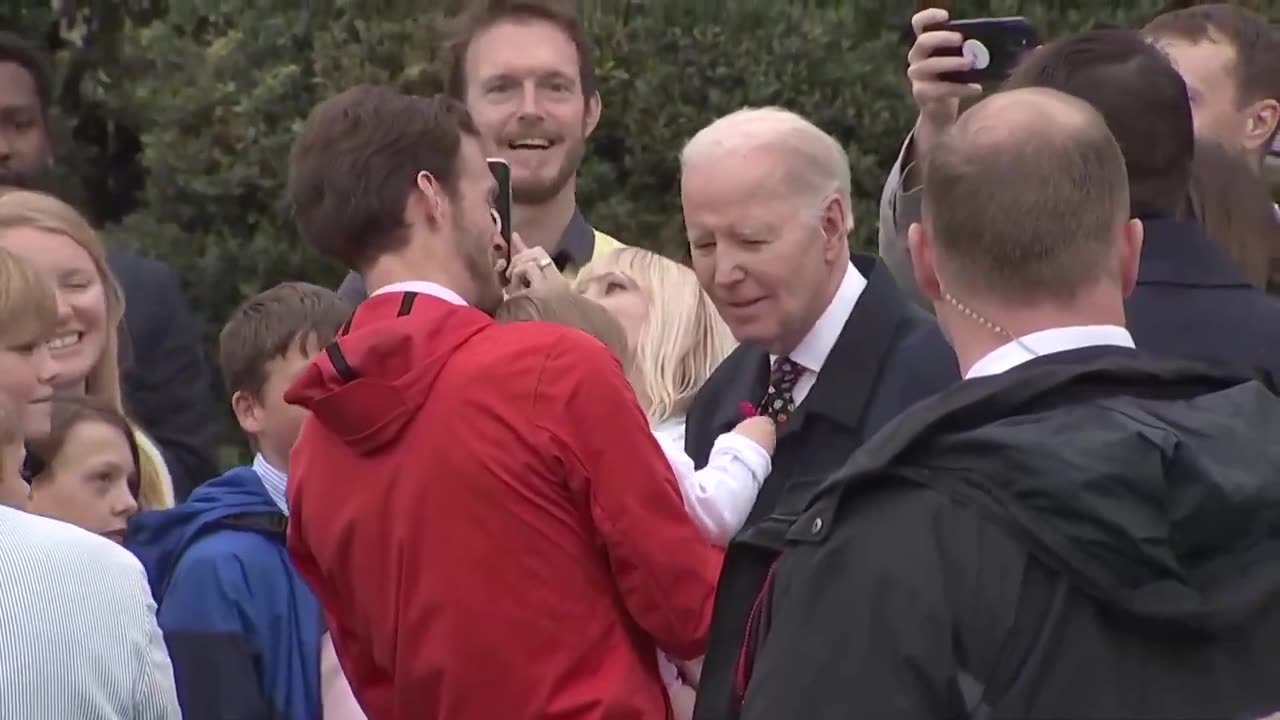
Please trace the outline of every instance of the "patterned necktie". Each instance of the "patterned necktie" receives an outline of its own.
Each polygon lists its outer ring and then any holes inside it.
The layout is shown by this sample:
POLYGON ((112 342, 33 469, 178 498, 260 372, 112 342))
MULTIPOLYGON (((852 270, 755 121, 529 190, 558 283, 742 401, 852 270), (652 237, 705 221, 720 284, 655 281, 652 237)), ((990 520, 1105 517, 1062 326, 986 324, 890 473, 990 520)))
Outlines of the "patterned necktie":
POLYGON ((797 382, 804 372, 805 368, 784 355, 778 358, 772 365, 767 392, 759 408, 758 413, 771 418, 780 426, 789 420, 795 410, 794 390, 797 382))

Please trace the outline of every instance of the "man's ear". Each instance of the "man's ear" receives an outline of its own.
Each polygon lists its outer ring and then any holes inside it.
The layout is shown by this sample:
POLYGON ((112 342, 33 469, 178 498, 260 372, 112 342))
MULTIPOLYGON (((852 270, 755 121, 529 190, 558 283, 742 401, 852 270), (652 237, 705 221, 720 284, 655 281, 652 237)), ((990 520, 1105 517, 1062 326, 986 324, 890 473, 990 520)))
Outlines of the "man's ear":
POLYGON ((933 251, 930 238, 927 231, 922 223, 915 222, 908 229, 907 240, 915 282, 923 295, 932 302, 940 302, 943 294, 940 281, 937 276, 933 251))
POLYGON ((1135 288, 1138 276, 1142 248, 1144 240, 1145 229, 1141 219, 1130 219, 1124 224, 1121 234, 1118 263, 1122 293, 1127 298, 1135 288))
POLYGON ((600 119, 602 112, 602 100, 599 92, 594 92, 590 97, 586 98, 584 117, 584 137, 590 137, 596 128, 600 119))
POLYGON ((1273 140, 1276 135, 1277 128, 1280 124, 1280 102, 1274 99, 1267 99, 1257 102, 1251 110, 1245 132, 1245 145, 1252 150, 1261 150, 1265 156, 1267 143, 1273 140))
POLYGON ((851 210, 845 207, 843 199, 837 193, 829 197, 820 220, 824 243, 824 254, 830 262, 843 264, 850 258, 849 238, 853 231, 853 226, 847 221, 851 216, 851 210))
POLYGON ((406 222, 412 223, 413 220, 421 218, 432 224, 441 223, 443 212, 443 189, 433 175, 425 171, 420 171, 415 178, 415 192, 411 192, 405 211, 413 217, 406 218, 406 222))
POLYGON ((241 389, 233 393, 231 399, 232 410, 240 427, 246 434, 255 436, 263 431, 264 427, 259 404, 251 394, 241 389))

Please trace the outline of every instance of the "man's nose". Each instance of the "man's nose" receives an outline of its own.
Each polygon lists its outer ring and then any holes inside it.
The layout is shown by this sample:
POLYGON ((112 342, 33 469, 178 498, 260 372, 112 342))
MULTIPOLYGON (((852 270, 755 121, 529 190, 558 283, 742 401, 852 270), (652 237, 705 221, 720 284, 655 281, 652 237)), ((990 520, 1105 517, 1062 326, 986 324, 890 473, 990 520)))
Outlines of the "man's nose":
POLYGON ((543 116, 541 101, 536 83, 532 82, 528 82, 523 86, 520 105, 519 112, 522 117, 534 117, 539 118, 543 116))
POLYGON ((727 286, 739 282, 745 277, 745 273, 740 262, 732 253, 723 251, 717 248, 715 256, 715 269, 713 278, 715 283, 720 286, 727 286))

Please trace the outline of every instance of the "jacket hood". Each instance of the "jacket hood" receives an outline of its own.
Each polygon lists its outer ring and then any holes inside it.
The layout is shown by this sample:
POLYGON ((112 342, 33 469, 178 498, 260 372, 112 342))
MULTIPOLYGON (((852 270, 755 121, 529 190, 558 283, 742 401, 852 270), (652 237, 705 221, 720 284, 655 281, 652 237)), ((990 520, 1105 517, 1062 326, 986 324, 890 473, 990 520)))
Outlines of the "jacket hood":
POLYGON ((981 507, 1012 530, 1040 560, 1071 577, 1073 584, 1108 606, 1151 621, 1210 631, 1248 622, 1280 593, 1280 452, 1280 399, 1261 382, 1223 375, 1209 369, 1127 353, 1079 366, 1027 365, 997 377, 966 381, 916 410, 917 426, 910 452, 900 452, 889 465, 899 473, 981 507))
POLYGON ((443 368, 461 345, 493 323, 492 318, 473 308, 455 305, 433 296, 409 292, 374 295, 359 306, 347 329, 306 369, 284 396, 287 402, 307 408, 322 426, 360 454, 369 454, 395 441, 430 393, 443 368))
POLYGON ((125 544, 141 561, 146 571, 153 595, 158 603, 162 599, 164 589, 184 552, 212 523, 231 516, 245 513, 280 512, 268 494, 256 471, 248 467, 240 467, 199 486, 185 502, 170 509, 142 512, 131 518, 125 544))

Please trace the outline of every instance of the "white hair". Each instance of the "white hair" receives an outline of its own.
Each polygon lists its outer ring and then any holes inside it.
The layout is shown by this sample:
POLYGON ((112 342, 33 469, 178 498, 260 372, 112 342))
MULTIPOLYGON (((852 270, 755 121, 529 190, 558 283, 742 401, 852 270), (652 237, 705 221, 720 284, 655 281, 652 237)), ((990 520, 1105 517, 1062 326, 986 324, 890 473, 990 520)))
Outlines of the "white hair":
POLYGON ((818 202, 831 193, 837 193, 844 203, 847 227, 853 228, 850 163, 844 147, 833 137, 799 114, 780 107, 772 106, 759 108, 746 107, 719 118, 695 134, 683 147, 679 158, 682 171, 692 163, 766 147, 781 150, 787 163, 788 174, 795 186, 793 190, 818 202))

